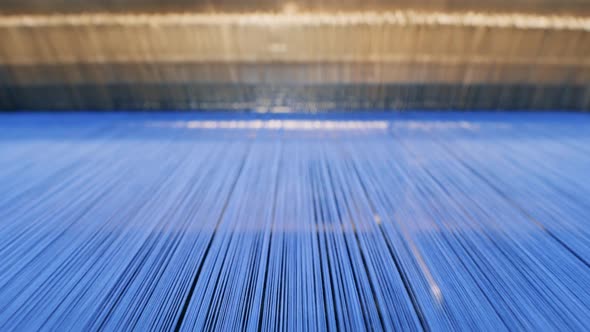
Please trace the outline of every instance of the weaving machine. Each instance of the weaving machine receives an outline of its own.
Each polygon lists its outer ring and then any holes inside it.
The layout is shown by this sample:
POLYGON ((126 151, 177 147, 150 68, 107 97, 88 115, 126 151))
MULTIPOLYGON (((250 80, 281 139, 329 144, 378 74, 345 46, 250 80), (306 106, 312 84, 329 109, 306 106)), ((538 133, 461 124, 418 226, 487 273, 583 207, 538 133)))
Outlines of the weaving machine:
POLYGON ((139 0, 127 1, 4 0, 0 6, 0 179, 0 331, 62 331, 343 330, 348 331, 561 330, 582 331, 590 329, 590 116, 590 3, 585 0, 507 0, 237 1, 139 0))

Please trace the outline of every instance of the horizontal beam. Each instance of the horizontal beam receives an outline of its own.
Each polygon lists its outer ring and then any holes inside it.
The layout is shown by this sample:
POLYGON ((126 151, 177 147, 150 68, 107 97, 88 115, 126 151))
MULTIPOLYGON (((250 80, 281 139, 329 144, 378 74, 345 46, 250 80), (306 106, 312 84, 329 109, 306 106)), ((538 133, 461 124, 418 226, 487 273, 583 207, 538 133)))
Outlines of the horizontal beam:
POLYGON ((27 13, 43 13, 120 12, 223 12, 268 11, 276 12, 293 11, 365 11, 369 10, 380 11, 399 9, 437 10, 452 11, 493 11, 498 12, 515 11, 554 14, 563 14, 567 13, 579 15, 590 12, 590 4, 585 0, 446 0, 299 0, 160 0, 106 0, 84 1, 58 0, 3 0, 0 9, 0 13, 18 14, 27 13))

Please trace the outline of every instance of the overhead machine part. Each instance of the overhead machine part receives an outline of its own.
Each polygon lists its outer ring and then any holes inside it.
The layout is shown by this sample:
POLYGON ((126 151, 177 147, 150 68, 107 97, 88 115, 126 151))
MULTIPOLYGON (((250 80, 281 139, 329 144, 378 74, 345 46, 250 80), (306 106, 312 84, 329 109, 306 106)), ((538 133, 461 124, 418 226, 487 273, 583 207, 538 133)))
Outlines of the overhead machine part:
POLYGON ((590 108, 590 6, 582 0, 448 1, 271 1, 111 1, 83 2, 26 0, 6 2, 0 19, 0 109, 128 110, 209 109, 269 111, 301 111, 387 109, 522 109, 526 110, 549 109, 585 110, 590 108))

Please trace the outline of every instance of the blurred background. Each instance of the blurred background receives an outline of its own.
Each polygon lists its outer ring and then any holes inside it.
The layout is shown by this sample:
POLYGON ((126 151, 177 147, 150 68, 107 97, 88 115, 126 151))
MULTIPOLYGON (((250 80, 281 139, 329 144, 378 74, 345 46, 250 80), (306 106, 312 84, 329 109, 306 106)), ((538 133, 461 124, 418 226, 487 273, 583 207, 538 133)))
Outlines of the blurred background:
POLYGON ((590 104, 590 0, 497 0, 481 1, 459 0, 349 0, 299 1, 269 0, 245 1, 132 0, 128 1, 4 0, 0 8, 0 109, 9 110, 229 110, 268 112, 314 112, 328 110, 404 110, 412 109, 527 110, 589 110, 590 104))

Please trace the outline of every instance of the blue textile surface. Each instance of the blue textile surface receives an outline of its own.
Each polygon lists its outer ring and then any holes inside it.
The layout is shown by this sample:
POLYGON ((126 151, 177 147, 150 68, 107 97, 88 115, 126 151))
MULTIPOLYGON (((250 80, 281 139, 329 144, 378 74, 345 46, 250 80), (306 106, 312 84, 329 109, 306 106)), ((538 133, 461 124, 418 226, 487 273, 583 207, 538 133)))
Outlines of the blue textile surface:
POLYGON ((98 114, 18 114, 0 114, 0 330, 118 331, 125 330, 349 330, 496 330, 590 330, 590 115, 567 113, 417 113, 301 115, 136 113, 98 114))

